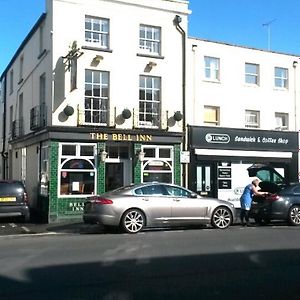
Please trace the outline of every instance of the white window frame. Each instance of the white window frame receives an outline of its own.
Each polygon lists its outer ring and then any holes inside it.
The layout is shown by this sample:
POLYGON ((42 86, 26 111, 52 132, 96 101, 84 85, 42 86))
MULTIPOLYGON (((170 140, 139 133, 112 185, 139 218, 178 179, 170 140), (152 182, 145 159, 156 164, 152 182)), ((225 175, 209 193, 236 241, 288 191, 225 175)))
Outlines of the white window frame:
POLYGON ((149 145, 144 145, 146 146, 142 146, 141 150, 146 153, 143 162, 142 161, 141 175, 141 179, 143 183, 144 181, 144 177, 145 173, 158 174, 171 174, 171 182, 169 183, 174 183, 174 150, 173 146, 150 145, 149 145), (154 167, 156 163, 158 165, 165 164, 167 165, 171 168, 168 170, 145 170, 145 168, 153 163, 154 167), (169 157, 161 157, 160 154, 160 150, 165 150, 163 149, 167 149, 171 152, 169 157), (147 149, 152 149, 155 155, 151 156, 147 156, 147 149))
POLYGON ((149 25, 141 24, 140 23, 139 34, 139 45, 140 51, 147 54, 156 55, 161 55, 161 28, 159 27, 149 25))
POLYGON ((205 56, 204 57, 204 65, 205 63, 204 70, 204 75, 205 79, 211 81, 215 81, 219 82, 220 80, 220 59, 215 57, 205 56))
POLYGON ((278 130, 288 130, 289 126, 288 125, 289 121, 289 117, 288 113, 285 113, 275 112, 275 129, 278 130))
POLYGON ((157 128, 161 126, 161 78, 153 76, 147 76, 141 75, 139 82, 139 112, 138 125, 141 127, 152 127, 157 128), (149 95, 151 99, 147 99, 149 95))
POLYGON ((288 89, 288 70, 287 68, 275 67, 274 70, 274 84, 275 88, 282 89, 288 89), (279 71, 279 75, 278 73, 279 71))
POLYGON ((260 111, 250 110, 246 110, 245 113, 245 127, 248 128, 259 128, 260 126, 260 111))
POLYGON ((96 158, 97 144, 95 143, 59 143, 59 155, 58 175, 57 173, 58 179, 57 194, 59 198, 77 198, 88 194, 61 194, 61 173, 64 171, 68 172, 69 171, 74 173, 78 172, 93 173, 94 181, 94 189, 95 195, 97 192, 97 162, 96 158), (63 167, 68 161, 74 159, 85 160, 91 165, 93 165, 93 169, 78 169, 77 172, 76 169, 64 169, 63 167), (62 154, 62 149, 64 145, 70 145, 75 147, 75 155, 68 155, 62 154), (82 146, 89 146, 93 147, 93 155, 88 156, 84 155, 81 155, 81 151, 80 151, 82 146))
POLYGON ((84 114, 84 124, 95 125, 100 126, 107 126, 109 119, 109 72, 105 71, 92 70, 86 69, 85 72, 86 76, 85 77, 85 86, 90 85, 91 87, 92 94, 90 95, 87 94, 87 89, 85 88, 84 114), (87 72, 91 72, 92 79, 89 83, 87 80, 87 72), (99 95, 95 95, 94 92, 99 88, 99 95), (99 74, 99 81, 94 77, 96 76, 98 77, 99 74), (100 121, 96 122, 95 123, 95 118, 100 121), (106 96, 105 90, 108 90, 106 96))
POLYGON ((259 76, 260 70, 259 64, 249 63, 245 63, 245 83, 251 85, 259 85, 260 75, 259 76), (249 68, 254 68, 256 69, 252 71, 250 70, 246 70, 249 68))
POLYGON ((90 16, 85 16, 85 42, 87 46, 97 47, 100 48, 105 49, 109 49, 110 38, 109 34, 110 28, 110 24, 109 19, 105 18, 90 16), (90 28, 88 28, 87 24, 91 24, 90 28), (95 28, 98 27, 99 25, 99 28, 95 28))

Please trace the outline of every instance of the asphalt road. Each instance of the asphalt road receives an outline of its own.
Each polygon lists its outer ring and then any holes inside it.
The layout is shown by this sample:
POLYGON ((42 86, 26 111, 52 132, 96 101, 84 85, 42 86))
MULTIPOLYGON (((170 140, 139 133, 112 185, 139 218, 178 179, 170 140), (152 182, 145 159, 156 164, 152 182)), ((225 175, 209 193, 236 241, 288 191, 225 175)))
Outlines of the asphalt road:
POLYGON ((268 299, 274 300, 300 299, 300 228, 282 225, 246 228, 236 225, 227 230, 203 229, 151 230, 134 235, 114 233, 105 233, 95 226, 84 227, 77 224, 80 228, 69 227, 69 232, 61 232, 50 231, 43 234, 31 234, 1 235, 0 240, 0 299, 102 299, 106 300, 161 299, 268 299))

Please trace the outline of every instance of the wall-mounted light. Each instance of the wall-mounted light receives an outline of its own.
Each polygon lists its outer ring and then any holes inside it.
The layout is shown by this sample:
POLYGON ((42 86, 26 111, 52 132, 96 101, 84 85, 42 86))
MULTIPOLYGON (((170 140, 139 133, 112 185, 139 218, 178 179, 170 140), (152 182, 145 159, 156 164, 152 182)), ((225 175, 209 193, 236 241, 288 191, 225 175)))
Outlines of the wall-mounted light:
POLYGON ((130 110, 128 109, 124 109, 122 112, 122 117, 125 119, 129 119, 131 116, 132 115, 130 110))
POLYGON ((99 153, 100 159, 101 162, 105 162, 106 159, 108 154, 104 149, 100 149, 99 153))
POLYGON ((293 62, 293 66, 295 69, 298 64, 298 62, 296 61, 293 62))
POLYGON ((66 116, 70 116, 74 114, 74 108, 72 106, 68 105, 64 108, 64 110, 63 111, 66 116))
POLYGON ((145 152, 143 150, 139 150, 138 152, 137 150, 137 157, 140 162, 142 162, 144 160, 145 156, 145 152))
POLYGON ((91 63, 92 66, 96 66, 104 59, 103 56, 99 55, 96 55, 93 59, 91 63))
POLYGON ((181 121, 183 118, 183 116, 181 112, 179 111, 177 111, 175 112, 173 117, 175 121, 181 121))
POLYGON ((150 61, 147 65, 146 67, 150 69, 150 71, 153 67, 157 66, 157 63, 156 63, 152 61, 150 61))

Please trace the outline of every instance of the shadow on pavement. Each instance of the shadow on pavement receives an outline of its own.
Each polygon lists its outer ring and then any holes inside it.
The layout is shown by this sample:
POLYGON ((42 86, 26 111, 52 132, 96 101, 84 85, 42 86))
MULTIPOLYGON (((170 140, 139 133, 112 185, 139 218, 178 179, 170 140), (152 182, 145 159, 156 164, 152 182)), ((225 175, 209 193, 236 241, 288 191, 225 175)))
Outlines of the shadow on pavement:
POLYGON ((90 262, 85 263, 56 265, 41 267, 32 267, 22 272, 22 280, 16 276, 0 276, 0 299, 29 299, 33 300, 62 299, 66 300, 73 299, 83 300, 88 299, 111 300, 145 300, 152 299, 193 300, 222 299, 241 300, 253 299, 260 300, 264 299, 281 300, 285 299, 294 300, 300 299, 300 289, 299 285, 300 271, 300 250, 280 250, 274 251, 237 252, 231 253, 182 256, 169 257, 165 256, 153 258, 149 257, 122 260, 106 259, 100 256, 91 258, 90 262))

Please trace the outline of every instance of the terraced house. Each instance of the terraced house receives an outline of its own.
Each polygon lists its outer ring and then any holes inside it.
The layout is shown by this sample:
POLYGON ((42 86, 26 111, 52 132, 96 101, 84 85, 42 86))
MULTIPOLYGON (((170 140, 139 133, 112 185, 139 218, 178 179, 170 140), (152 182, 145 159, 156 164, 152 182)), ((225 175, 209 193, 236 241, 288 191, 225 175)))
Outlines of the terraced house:
POLYGON ((80 217, 85 198, 132 182, 161 181, 179 184, 190 188, 200 194, 238 202, 242 186, 250 181, 245 169, 253 163, 270 163, 289 180, 298 181, 299 83, 299 56, 267 51, 188 37, 189 1, 178 0, 46 0, 46 10, 21 45, 1 76, 1 111, 4 121, 0 133, 2 135, 0 177, 24 180, 27 188, 32 209, 47 222, 56 222, 64 219, 80 217))
POLYGON ((72 217, 80 216, 85 197, 133 182, 160 180, 176 183, 181 183, 180 155, 183 127, 183 80, 183 40, 187 25, 188 2, 180 0, 121 0, 115 1, 93 0, 47 0, 45 12, 22 43, 1 77, 2 94, 1 111, 5 120, 3 124, 1 178, 19 178, 25 181, 29 196, 31 207, 47 221, 53 222, 72 217))

